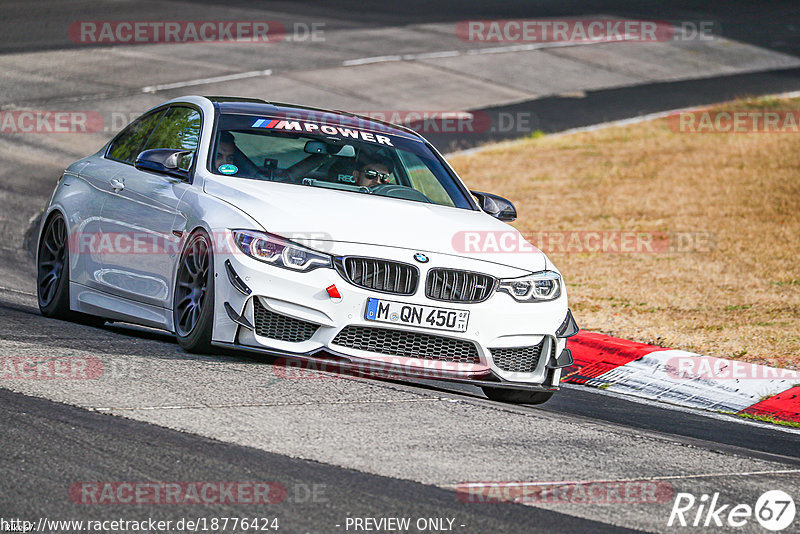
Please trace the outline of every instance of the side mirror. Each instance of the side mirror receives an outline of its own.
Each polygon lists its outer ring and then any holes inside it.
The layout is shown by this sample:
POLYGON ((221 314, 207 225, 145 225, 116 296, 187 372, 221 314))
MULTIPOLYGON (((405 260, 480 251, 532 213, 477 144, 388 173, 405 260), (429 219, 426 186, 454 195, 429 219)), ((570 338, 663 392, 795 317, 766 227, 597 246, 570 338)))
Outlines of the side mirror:
POLYGON ((499 196, 487 193, 471 191, 471 193, 475 196, 481 209, 485 212, 502 221, 510 222, 515 220, 517 216, 516 210, 513 204, 508 200, 499 196))
POLYGON ((176 149, 150 149, 142 152, 138 155, 133 166, 138 169, 176 177, 185 180, 189 179, 189 171, 180 168, 180 164, 183 158, 192 154, 192 151, 176 149))

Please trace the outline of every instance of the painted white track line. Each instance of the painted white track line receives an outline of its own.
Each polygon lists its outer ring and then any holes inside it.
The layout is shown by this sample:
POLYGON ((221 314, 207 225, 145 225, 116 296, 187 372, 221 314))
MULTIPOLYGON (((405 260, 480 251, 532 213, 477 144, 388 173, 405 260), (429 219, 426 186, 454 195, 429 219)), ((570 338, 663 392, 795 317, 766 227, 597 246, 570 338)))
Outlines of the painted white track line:
MULTIPOLYGON (((342 66, 347 67, 378 63, 404 61, 410 61, 451 57, 509 53, 542 49, 549 49, 606 44, 611 41, 587 41, 583 42, 555 42, 533 43, 463 50, 453 50, 412 54, 376 56, 342 61, 342 66)), ((621 42, 635 39, 625 34, 622 39, 616 39, 612 42, 621 42)))
POLYGON ((216 83, 235 80, 272 75, 272 69, 262 70, 250 71, 220 76, 171 83, 152 86, 148 86, 141 88, 141 93, 154 93, 161 91, 186 87, 216 83))
POLYGON ((34 293, 30 293, 25 291, 0 286, 0 291, 4 291, 8 292, 27 296, 36 298, 38 296, 34 293))
MULTIPOLYGON (((583 480, 547 481, 513 482, 512 485, 525 486, 543 486, 554 485, 608 483, 666 480, 699 479, 705 478, 736 477, 788 474, 795 474, 800 473, 800 469, 786 469, 782 470, 769 470, 738 472, 727 473, 723 472, 713 473, 705 473, 690 475, 645 476, 638 478, 583 480)), ((441 486, 450 489, 454 489, 474 487, 478 488, 486 486, 492 487, 497 485, 497 482, 468 482, 463 484, 453 485, 452 484, 441 486)))

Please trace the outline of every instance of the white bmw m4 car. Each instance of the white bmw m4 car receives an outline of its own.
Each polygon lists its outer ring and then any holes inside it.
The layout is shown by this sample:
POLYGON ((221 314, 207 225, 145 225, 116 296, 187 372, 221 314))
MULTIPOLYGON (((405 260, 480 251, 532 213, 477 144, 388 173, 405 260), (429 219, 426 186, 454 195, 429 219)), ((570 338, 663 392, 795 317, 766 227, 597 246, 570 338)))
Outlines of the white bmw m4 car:
POLYGON ((201 352, 225 347, 374 373, 471 383, 481 387, 489 398, 506 402, 543 403, 558 389, 561 369, 573 363, 565 339, 577 332, 562 277, 547 257, 505 222, 517 217, 512 203, 498 196, 470 191, 432 145, 412 130, 352 114, 250 99, 193 96, 168 101, 137 118, 95 154, 71 164, 60 179, 42 218, 36 259, 39 307, 44 316, 94 322, 123 321, 172 331, 186 351, 201 352), (499 242, 516 244, 504 249, 480 245, 499 242))

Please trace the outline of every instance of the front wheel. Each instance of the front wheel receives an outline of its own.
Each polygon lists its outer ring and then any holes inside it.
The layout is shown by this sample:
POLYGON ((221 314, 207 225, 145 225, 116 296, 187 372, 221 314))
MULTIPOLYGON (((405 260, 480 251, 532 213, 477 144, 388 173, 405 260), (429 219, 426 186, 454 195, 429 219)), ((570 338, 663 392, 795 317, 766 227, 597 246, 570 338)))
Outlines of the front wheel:
POLYGON ((542 404, 548 401, 552 396, 554 392, 540 392, 502 388, 482 387, 484 394, 491 400, 502 402, 517 404, 542 404))
POLYGON ((198 231, 190 237, 181 255, 177 273, 173 305, 173 315, 175 331, 178 343, 187 351, 193 353, 210 352, 213 327, 214 304, 213 255, 210 238, 204 231, 198 231))

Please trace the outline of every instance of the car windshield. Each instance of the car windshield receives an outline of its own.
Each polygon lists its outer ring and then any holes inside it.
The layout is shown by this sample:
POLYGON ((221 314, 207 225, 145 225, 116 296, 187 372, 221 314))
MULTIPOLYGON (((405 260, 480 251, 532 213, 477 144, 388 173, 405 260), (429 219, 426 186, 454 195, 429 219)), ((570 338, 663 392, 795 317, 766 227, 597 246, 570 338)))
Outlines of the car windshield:
POLYGON ((270 181, 381 196, 467 209, 473 208, 463 187, 448 171, 437 156, 420 139, 366 122, 354 126, 330 121, 338 115, 327 115, 326 120, 310 118, 297 119, 279 115, 271 116, 245 115, 228 113, 220 115, 208 164, 210 171, 215 174, 247 179, 270 181))

